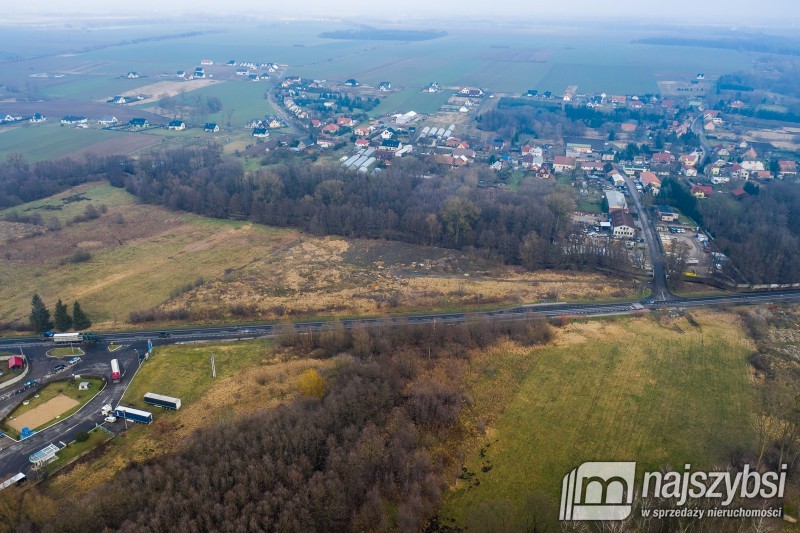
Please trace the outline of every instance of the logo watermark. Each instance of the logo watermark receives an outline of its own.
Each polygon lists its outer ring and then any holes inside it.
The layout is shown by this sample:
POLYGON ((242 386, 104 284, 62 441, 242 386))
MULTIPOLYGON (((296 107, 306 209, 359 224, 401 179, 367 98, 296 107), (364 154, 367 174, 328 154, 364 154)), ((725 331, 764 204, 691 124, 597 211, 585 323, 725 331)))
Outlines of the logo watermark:
MULTIPOLYGON (((685 464, 684 471, 660 472, 644 472, 640 497, 668 500, 676 506, 671 509, 641 509, 642 516, 658 518, 677 517, 727 517, 731 518, 752 517, 782 517, 783 508, 763 509, 729 508, 735 499, 761 499, 782 498, 784 493, 787 465, 782 465, 779 472, 761 472, 751 470, 748 464, 740 472, 718 471, 691 471, 691 464, 685 464), (714 508, 689 508, 687 503, 705 499, 721 506, 714 508)), ((560 520, 625 520, 632 512, 635 493, 636 462, 586 462, 563 477, 560 512, 560 520)))

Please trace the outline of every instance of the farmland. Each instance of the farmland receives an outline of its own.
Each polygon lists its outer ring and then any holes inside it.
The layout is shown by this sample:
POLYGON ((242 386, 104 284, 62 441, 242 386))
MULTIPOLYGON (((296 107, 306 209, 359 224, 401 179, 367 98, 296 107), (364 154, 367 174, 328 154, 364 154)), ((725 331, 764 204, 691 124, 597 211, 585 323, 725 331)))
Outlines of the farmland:
POLYGON ((62 127, 58 124, 19 126, 0 129, 0 159, 4 160, 9 153, 21 153, 27 162, 33 162, 70 156, 74 156, 76 152, 92 152, 98 155, 107 155, 111 153, 128 153, 142 147, 153 144, 153 139, 134 133, 106 131, 88 128, 82 129, 62 127))
POLYGON ((447 102, 452 93, 451 91, 444 91, 437 93, 422 93, 419 89, 413 88, 406 88, 398 92, 391 94, 383 98, 380 104, 371 111, 369 115, 376 116, 397 112, 402 113, 414 110, 418 113, 429 114, 435 113, 441 106, 447 102))
POLYGON ((584 461, 635 460, 646 469, 655 470, 667 464, 677 468, 688 462, 702 469, 726 464, 735 448, 753 444, 749 421, 756 407, 756 393, 750 378, 747 360, 753 345, 740 331, 739 318, 731 313, 707 311, 695 316, 696 327, 683 317, 643 317, 618 320, 573 323, 560 332, 554 345, 530 351, 506 345, 474 361, 469 379, 475 406, 469 416, 486 424, 485 434, 476 439, 464 463, 466 470, 447 498, 443 515, 473 529, 494 529, 491 524, 506 524, 506 529, 518 529, 538 512, 553 522, 563 475, 584 461))

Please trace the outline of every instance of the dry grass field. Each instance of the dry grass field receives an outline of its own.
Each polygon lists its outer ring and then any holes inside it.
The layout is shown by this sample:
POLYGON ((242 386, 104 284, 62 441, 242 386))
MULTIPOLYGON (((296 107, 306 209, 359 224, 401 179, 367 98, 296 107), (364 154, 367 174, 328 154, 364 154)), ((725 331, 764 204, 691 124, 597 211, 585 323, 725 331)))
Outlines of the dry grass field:
POLYGON ((2 223, 0 229, 5 241, 0 260, 0 278, 8 281, 0 286, 0 322, 27 319, 31 295, 37 291, 51 307, 59 297, 66 302, 79 300, 98 328, 122 328, 131 312, 154 308, 165 310, 191 309, 194 320, 258 320, 321 315, 340 316, 407 312, 436 309, 472 309, 548 299, 575 300, 634 297, 637 289, 631 282, 590 273, 562 272, 525 272, 515 268, 484 264, 459 252, 392 242, 313 237, 290 229, 278 229, 237 221, 215 220, 136 203, 133 197, 106 184, 94 183, 80 186, 50 199, 12 208, 20 214, 40 214, 44 220, 56 219, 62 228, 54 231, 38 226, 2 223), (97 220, 69 223, 89 205, 108 208, 97 220), (75 263, 76 250, 90 253, 90 259, 75 263), (182 291, 201 277, 203 283, 188 292, 182 291))
MULTIPOLYGON (((155 102, 165 96, 175 97, 184 92, 188 92, 203 88, 221 82, 217 80, 207 79, 195 79, 193 80, 180 80, 161 81, 140 87, 120 93, 121 96, 135 96, 140 95, 147 96, 146 98, 137 102, 137 106, 155 102)), ((105 101, 116 95, 110 95, 100 101, 105 101)))

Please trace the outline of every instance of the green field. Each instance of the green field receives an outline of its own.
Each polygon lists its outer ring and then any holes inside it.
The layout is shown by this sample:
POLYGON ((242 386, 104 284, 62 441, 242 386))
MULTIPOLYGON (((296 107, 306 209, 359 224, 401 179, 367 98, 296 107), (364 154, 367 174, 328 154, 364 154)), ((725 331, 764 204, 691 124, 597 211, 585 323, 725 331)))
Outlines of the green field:
POLYGON ((472 529, 493 529, 490 524, 505 524, 504 530, 519 530, 537 511, 552 521, 557 513, 562 477, 584 461, 636 461, 640 471, 658 469, 668 464, 678 469, 688 462, 700 469, 725 465, 734 449, 753 445, 749 422, 756 406, 755 391, 750 380, 747 358, 753 348, 740 332, 732 315, 708 312, 695 317, 701 329, 693 328, 684 317, 659 323, 650 317, 573 324, 563 335, 562 343, 526 354, 498 352, 475 364, 473 398, 476 406, 487 405, 499 411, 493 424, 465 460, 466 474, 446 499, 442 515, 472 529), (530 507, 532 501, 546 502, 535 512, 530 507))
POLYGON ((452 91, 442 91, 438 93, 422 93, 418 88, 406 88, 398 92, 393 93, 383 98, 380 104, 372 110, 369 114, 374 117, 392 113, 403 113, 414 110, 418 113, 429 114, 435 113, 442 105, 446 103, 452 94, 452 91))
POLYGON ((86 354, 80 347, 74 346, 69 347, 60 347, 51 349, 47 353, 49 357, 59 357, 82 356, 86 354))
POLYGON ((149 360, 144 362, 126 391, 121 403, 125 405, 148 410, 156 414, 165 412, 161 409, 150 406, 143 401, 144 393, 151 392, 176 397, 182 399, 182 409, 200 398, 216 382, 211 373, 210 356, 214 354, 218 380, 234 375, 246 368, 252 366, 262 360, 272 342, 264 340, 256 340, 229 344, 204 344, 189 346, 170 346, 157 348, 149 360))
POLYGON ((64 448, 57 453, 58 459, 45 467, 48 474, 52 474, 67 465, 69 461, 92 450, 97 447, 106 442, 112 437, 109 434, 99 429, 94 429, 88 432, 89 437, 86 441, 80 442, 75 441, 70 443, 64 448))
POLYGON ((123 134, 90 128, 84 129, 68 127, 55 123, 49 124, 38 124, 0 128, 0 160, 5 161, 7 154, 17 152, 22 154, 28 163, 67 156, 71 153, 78 150, 123 134))
MULTIPOLYGON (((78 100, 97 101, 102 101, 124 92, 134 90, 160 80, 154 78, 144 77, 133 79, 103 76, 86 78, 53 85, 47 88, 42 92, 49 97, 58 97, 78 100)), ((126 73, 121 71, 121 75, 126 73)))
POLYGON ((224 107, 220 113, 209 115, 206 121, 218 123, 222 127, 227 125, 229 111, 233 110, 231 117, 231 128, 240 129, 253 118, 263 119, 266 114, 275 114, 274 110, 263 96, 271 87, 272 81, 254 83, 237 80, 212 85, 186 93, 187 101, 191 102, 195 96, 210 97, 219 97, 224 107))
POLYGON ((135 202, 134 197, 123 189, 114 187, 105 182, 94 182, 81 185, 47 198, 16 206, 0 211, 0 219, 11 213, 24 214, 39 214, 45 219, 53 217, 63 224, 75 216, 83 213, 87 205, 91 204, 96 207, 104 205, 110 208, 125 205, 129 205, 135 202), (86 198, 86 200, 76 201, 68 201, 77 194, 86 198))

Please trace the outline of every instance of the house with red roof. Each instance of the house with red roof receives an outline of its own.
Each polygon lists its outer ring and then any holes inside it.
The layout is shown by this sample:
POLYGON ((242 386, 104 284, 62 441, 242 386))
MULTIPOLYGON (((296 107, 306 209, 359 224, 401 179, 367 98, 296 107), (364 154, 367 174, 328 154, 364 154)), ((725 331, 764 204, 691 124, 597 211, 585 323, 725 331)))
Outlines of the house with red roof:
POLYGON ((783 178, 791 176, 792 177, 797 175, 797 169, 796 162, 792 160, 781 160, 778 162, 779 168, 779 177, 783 178))
POLYGON ((336 134, 339 130, 340 129, 338 125, 333 123, 325 125, 322 129, 322 132, 326 134, 336 134))
POLYGON ((711 186, 698 185, 694 185, 691 189, 691 194, 699 199, 704 199, 710 197, 713 191, 711 186))

